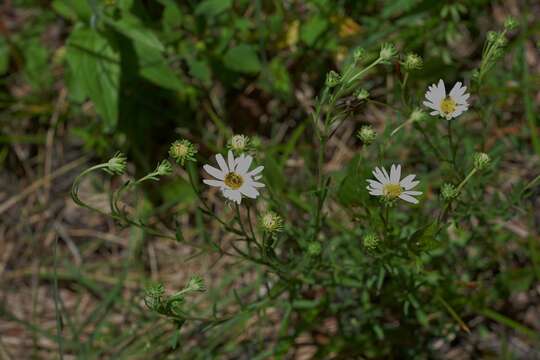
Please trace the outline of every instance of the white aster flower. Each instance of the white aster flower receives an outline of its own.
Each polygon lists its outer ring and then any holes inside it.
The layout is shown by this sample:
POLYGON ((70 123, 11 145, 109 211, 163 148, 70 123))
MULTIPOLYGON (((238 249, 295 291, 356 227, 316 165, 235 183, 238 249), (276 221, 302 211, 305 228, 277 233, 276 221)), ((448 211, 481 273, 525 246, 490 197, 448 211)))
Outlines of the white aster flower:
POLYGON ((369 184, 367 187, 369 194, 376 196, 383 196, 389 200, 393 200, 399 197, 402 200, 415 204, 419 202, 414 196, 423 194, 422 192, 416 191, 411 191, 420 181, 414 181, 415 175, 408 175, 400 181, 401 173, 401 165, 392 165, 389 176, 385 168, 381 167, 381 170, 377 167, 374 169, 373 174, 378 181, 374 180, 367 180, 369 184))
POLYGON ((462 82, 457 82, 453 87, 447 97, 446 92, 445 85, 442 79, 436 84, 432 84, 428 89, 425 95, 426 100, 423 104, 433 110, 430 114, 434 116, 440 115, 448 120, 450 120, 457 117, 467 110, 469 105, 468 105, 467 100, 471 94, 466 93, 467 87, 462 86, 462 82))
POLYGON ((253 160, 252 156, 243 154, 235 158, 233 152, 229 150, 227 162, 221 154, 216 154, 216 159, 219 166, 219 169, 209 165, 202 166, 206 172, 218 180, 204 178, 203 182, 208 185, 215 187, 219 187, 224 197, 239 204, 241 203, 242 196, 254 199, 259 196, 258 188, 266 187, 263 183, 257 181, 262 177, 260 174, 264 167, 260 166, 251 171, 248 171, 253 160))

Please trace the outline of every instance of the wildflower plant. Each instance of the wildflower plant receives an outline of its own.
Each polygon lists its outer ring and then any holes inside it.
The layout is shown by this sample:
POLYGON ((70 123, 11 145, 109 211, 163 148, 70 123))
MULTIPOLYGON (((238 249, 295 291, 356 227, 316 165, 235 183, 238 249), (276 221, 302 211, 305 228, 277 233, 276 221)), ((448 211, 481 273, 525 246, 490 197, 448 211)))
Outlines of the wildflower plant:
MULTIPOLYGON (((496 154, 483 148, 483 140, 460 149, 452 131, 465 125, 462 121, 476 105, 469 100, 468 79, 455 83, 447 94, 446 87, 454 79, 442 79, 425 89, 413 90, 408 81, 422 68, 423 60, 411 52, 401 60, 402 73, 398 73, 391 104, 385 104, 369 95, 370 82, 364 81, 368 74, 390 71, 401 59, 394 45, 386 44, 371 51, 355 49, 341 67, 324 75, 324 86, 308 112, 314 151, 303 155, 302 170, 287 170, 287 160, 294 152, 295 137, 278 151, 266 151, 264 141, 251 148, 247 135, 235 135, 213 155, 197 153, 196 147, 184 139, 171 144, 169 155, 180 166, 191 163, 185 174, 199 202, 198 211, 215 230, 196 239, 185 239, 179 226, 164 231, 162 227, 152 227, 121 207, 121 198, 146 180, 160 180, 175 173, 172 164, 165 160, 153 171, 137 180, 129 180, 111 193, 110 212, 99 211, 122 223, 140 228, 152 236, 161 237, 236 260, 235 265, 248 264, 261 276, 239 296, 234 288, 234 300, 221 303, 218 296, 204 306, 189 306, 189 296, 208 290, 224 293, 224 289, 203 282, 201 277, 193 275, 183 289, 168 294, 162 284, 149 286, 143 299, 149 310, 169 319, 180 327, 190 322, 203 323, 205 329, 231 329, 231 325, 265 317, 267 312, 279 314, 281 331, 272 354, 279 358, 281 346, 286 348, 305 332, 319 333, 324 318, 338 323, 339 333, 328 335, 328 341, 318 343, 321 356, 341 353, 343 357, 398 358, 425 351, 432 343, 418 338, 418 332, 431 339, 470 331, 468 323, 483 306, 483 296, 475 297, 474 306, 463 305, 471 293, 456 285, 469 281, 441 264, 459 262, 465 252, 450 236, 456 226, 473 233, 468 212, 477 209, 482 198, 483 185, 492 175, 496 154), (346 167, 329 171, 328 161, 335 149, 331 145, 342 125, 355 119, 358 110, 369 106, 388 106, 393 114, 381 130, 375 124, 362 126, 356 134, 363 144, 346 167), (391 349, 386 340, 404 336, 411 348, 391 349), (406 141, 406 136, 413 132, 424 141, 406 141), (435 330, 428 326, 434 323, 450 325, 435 330), (195 155, 209 159, 199 163, 195 155), (393 153, 389 148, 402 146, 393 153)), ((73 184, 72 195, 78 204, 96 210, 80 198, 79 187, 82 178, 98 168, 115 175, 124 174, 126 167, 125 157, 117 154, 113 159, 84 171, 73 184)), ((501 218, 530 189, 531 185, 495 210, 501 218)), ((500 40, 513 25, 509 23, 503 32, 491 36, 485 56, 490 57, 494 46, 504 47, 500 40)), ((481 80, 487 69, 485 65, 476 81, 481 80)))

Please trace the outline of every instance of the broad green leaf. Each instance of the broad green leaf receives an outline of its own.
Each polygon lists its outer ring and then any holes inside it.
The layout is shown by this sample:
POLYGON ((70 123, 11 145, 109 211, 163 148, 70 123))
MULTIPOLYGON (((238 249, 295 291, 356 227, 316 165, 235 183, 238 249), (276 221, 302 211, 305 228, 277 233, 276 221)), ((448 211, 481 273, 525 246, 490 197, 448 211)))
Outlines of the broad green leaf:
POLYGON ((49 66, 49 53, 47 48, 37 38, 23 42, 23 51, 25 66, 23 71, 26 79, 34 88, 47 88, 52 82, 52 78, 51 74, 48 70, 49 66))
POLYGON ((209 84, 211 80, 211 70, 206 61, 202 60, 188 59, 187 62, 189 66, 191 75, 205 84, 209 84))
POLYGON ((250 45, 245 44, 241 44, 237 46, 229 49, 226 53, 223 59, 225 66, 232 70, 239 72, 246 73, 255 73, 259 72, 261 68, 261 64, 258 57, 255 49, 250 45))
POLYGON ((115 128, 118 118, 119 83, 120 79, 119 54, 113 50, 107 40, 97 32, 86 27, 80 26, 73 31, 67 41, 67 51, 66 58, 75 79, 80 82, 85 94, 91 99, 94 104, 96 111, 103 119, 105 124, 106 130, 110 131, 115 128))
POLYGON ((230 8, 232 4, 232 0, 204 0, 198 4, 195 10, 195 15, 203 15, 209 18, 213 17, 217 15, 230 8))
POLYGON ((107 22, 117 30, 137 43, 141 43, 150 48, 160 51, 164 51, 164 46, 155 34, 136 17, 128 13, 124 13, 122 18, 116 21, 108 20, 107 22))
POLYGON ((173 28, 181 26, 182 22, 182 13, 178 5, 173 1, 168 1, 165 3, 165 7, 163 11, 162 22, 165 29, 169 31, 173 28))
POLYGON ((312 46, 319 37, 326 29, 328 25, 328 21, 322 17, 315 16, 309 19, 306 23, 302 24, 301 28, 300 37, 303 42, 310 46, 312 46))
POLYGON ((161 52, 152 47, 148 46, 146 43, 134 41, 134 47, 138 57, 139 68, 139 72, 142 77, 161 87, 175 91, 182 92, 185 90, 185 83, 180 79, 178 75, 169 65, 161 52))
POLYGON ((55 11, 62 16, 73 21, 80 20, 86 20, 90 18, 92 14, 92 9, 91 9, 87 0, 55 0, 52 2, 52 6, 55 11))

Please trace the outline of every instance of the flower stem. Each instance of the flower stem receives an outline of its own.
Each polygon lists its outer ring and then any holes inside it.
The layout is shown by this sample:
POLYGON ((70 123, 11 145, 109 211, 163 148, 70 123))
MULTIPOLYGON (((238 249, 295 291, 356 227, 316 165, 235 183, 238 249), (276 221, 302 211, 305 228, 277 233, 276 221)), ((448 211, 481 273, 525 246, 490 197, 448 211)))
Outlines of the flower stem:
POLYGON ((452 164, 454 168, 455 171, 459 174, 457 167, 456 161, 456 157, 457 149, 455 146, 453 139, 452 122, 452 120, 447 120, 448 134, 449 146, 452 164))

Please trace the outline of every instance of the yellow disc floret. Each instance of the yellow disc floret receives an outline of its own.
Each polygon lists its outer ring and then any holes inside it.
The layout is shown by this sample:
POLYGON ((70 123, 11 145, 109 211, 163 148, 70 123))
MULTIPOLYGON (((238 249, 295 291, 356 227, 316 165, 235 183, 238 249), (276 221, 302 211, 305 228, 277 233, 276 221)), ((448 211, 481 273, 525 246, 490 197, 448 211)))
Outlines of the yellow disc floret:
POLYGON ((447 97, 441 101, 440 106, 441 112, 445 114, 446 115, 452 114, 456 109, 457 105, 455 101, 451 98, 449 97, 447 97))
POLYGON ((392 199, 398 197, 402 194, 403 190, 403 189, 399 184, 395 184, 389 183, 390 184, 385 184, 383 188, 383 195, 390 199, 392 199))
POLYGON ((243 178, 239 175, 233 172, 230 172, 225 176, 224 183, 230 188, 234 190, 238 189, 242 186, 244 182, 243 178))

